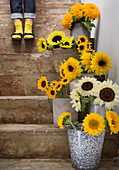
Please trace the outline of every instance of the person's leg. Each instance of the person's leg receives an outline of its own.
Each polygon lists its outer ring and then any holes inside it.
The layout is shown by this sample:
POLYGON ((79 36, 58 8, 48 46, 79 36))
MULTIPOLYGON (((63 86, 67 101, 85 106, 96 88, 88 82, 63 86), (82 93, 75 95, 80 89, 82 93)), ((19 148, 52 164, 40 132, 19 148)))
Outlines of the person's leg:
POLYGON ((24 38, 25 40, 34 39, 34 36, 32 32, 33 19, 37 16, 36 15, 35 10, 36 12, 35 7, 35 0, 24 0, 24 11, 25 25, 24 34, 24 38))
POLYGON ((23 18, 22 13, 22 0, 10 0, 11 15, 11 19, 15 20, 14 21, 15 29, 15 33, 12 34, 12 39, 15 40, 21 40, 21 37, 23 33, 23 29, 21 19, 23 18))

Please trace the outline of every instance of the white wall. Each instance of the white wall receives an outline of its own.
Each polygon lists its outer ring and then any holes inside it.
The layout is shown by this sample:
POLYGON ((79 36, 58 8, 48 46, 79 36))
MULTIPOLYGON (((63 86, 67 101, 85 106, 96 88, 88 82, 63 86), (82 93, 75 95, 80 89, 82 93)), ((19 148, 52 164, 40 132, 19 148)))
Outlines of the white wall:
MULTIPOLYGON (((101 16, 100 14, 99 26, 99 30, 98 31, 98 26, 94 33, 93 34, 97 41, 97 51, 102 51, 105 53, 107 52, 112 59, 113 65, 113 69, 110 69, 109 73, 108 78, 111 79, 118 84, 119 84, 119 0, 83 0, 80 2, 84 3, 88 3, 86 2, 93 3, 99 7, 101 16), (97 32, 98 32, 98 34, 94 34, 97 32)), ((119 114, 119 107, 116 107, 115 112, 116 110, 119 114)))

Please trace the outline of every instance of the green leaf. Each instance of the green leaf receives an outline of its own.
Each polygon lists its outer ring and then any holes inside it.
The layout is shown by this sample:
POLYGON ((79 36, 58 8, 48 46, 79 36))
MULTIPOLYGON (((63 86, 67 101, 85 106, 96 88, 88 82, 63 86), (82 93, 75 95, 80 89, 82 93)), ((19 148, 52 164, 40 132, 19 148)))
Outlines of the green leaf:
POLYGON ((71 8, 69 8, 68 12, 72 11, 71 10, 71 8))
POLYGON ((85 103, 82 103, 81 106, 81 111, 84 112, 85 108, 85 103))
POLYGON ((76 23, 76 19, 75 16, 72 16, 73 22, 76 23))
POLYGON ((94 96, 90 96, 89 99, 89 100, 92 104, 93 102, 94 101, 96 97, 94 96))
POLYGON ((53 48, 53 46, 51 45, 46 49, 49 51, 51 51, 53 48))
POLYGON ((49 98, 48 99, 48 103, 51 104, 51 102, 49 98))

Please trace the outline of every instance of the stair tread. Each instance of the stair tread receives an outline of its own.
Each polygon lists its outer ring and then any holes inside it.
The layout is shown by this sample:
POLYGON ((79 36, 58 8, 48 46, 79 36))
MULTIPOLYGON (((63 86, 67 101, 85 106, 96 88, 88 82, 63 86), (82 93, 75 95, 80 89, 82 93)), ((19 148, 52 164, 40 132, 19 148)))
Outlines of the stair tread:
MULTIPOLYGON (((36 170, 57 170, 55 169, 60 170, 73 170, 76 168, 72 168, 71 160, 69 159, 0 159, 0 169, 3 170, 14 170, 18 169, 33 170, 33 169, 36 170)), ((115 159, 117 160, 101 160, 99 169, 97 170, 119 170, 119 159, 115 159)))
POLYGON ((60 132, 66 131, 58 128, 59 127, 54 127, 54 125, 52 124, 40 124, 42 125, 38 124, 1 124, 0 127, 0 133, 3 132, 32 132, 30 131, 37 132, 41 132, 39 131, 46 132, 51 132, 49 131, 53 132, 57 132, 60 131, 58 132, 62 131, 60 132))

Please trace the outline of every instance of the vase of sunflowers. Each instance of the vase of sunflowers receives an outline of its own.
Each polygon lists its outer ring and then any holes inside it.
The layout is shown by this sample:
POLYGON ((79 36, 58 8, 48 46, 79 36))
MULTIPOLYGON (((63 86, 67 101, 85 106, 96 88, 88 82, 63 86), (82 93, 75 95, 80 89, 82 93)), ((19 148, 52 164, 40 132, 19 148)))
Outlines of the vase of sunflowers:
POLYGON ((105 129, 109 129, 111 135, 113 133, 115 134, 119 132, 119 117, 116 112, 112 111, 106 111, 106 115, 104 120, 103 116, 102 116, 97 113, 90 112, 92 113, 86 115, 85 118, 82 123, 72 121, 72 117, 70 112, 64 112, 59 116, 58 123, 58 127, 59 125, 60 129, 64 129, 66 128, 68 135, 69 146, 70 150, 70 154, 72 163, 72 167, 79 169, 88 170, 94 170, 98 168, 99 167, 102 150, 104 141, 105 133, 105 129), (115 122, 115 127, 113 123, 113 122, 115 122))
POLYGON ((90 39, 90 30, 92 30, 92 28, 96 26, 94 25, 93 21, 100 16, 100 14, 99 10, 96 5, 95 5, 92 3, 81 4, 78 2, 79 3, 75 4, 71 7, 70 7, 68 11, 65 15, 62 21, 62 24, 65 29, 67 28, 70 29, 71 33, 71 36, 74 36, 75 43, 77 40, 78 36, 81 36, 82 34, 86 36, 87 36, 88 39, 90 39))

